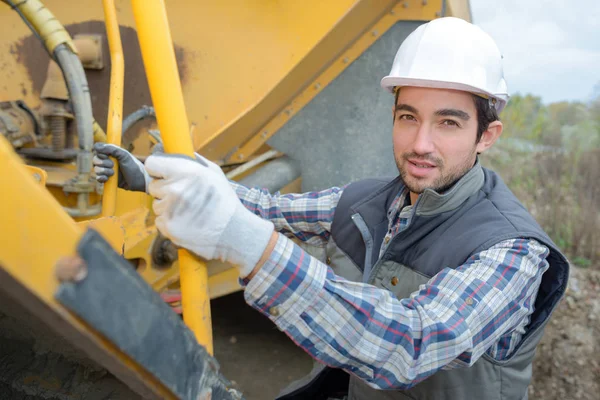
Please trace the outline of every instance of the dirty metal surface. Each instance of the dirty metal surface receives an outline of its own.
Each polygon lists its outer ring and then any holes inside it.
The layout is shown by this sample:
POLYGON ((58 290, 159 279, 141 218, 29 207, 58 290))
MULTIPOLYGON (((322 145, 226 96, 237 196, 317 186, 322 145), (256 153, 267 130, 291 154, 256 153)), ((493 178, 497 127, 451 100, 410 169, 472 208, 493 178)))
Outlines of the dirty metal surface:
MULTIPOLYGON (((125 65, 123 115, 126 116, 145 105, 152 105, 138 40, 135 28, 120 25, 120 29, 125 65)), ((97 122, 106 130, 110 81, 110 69, 111 65, 109 51, 104 22, 97 19, 64 26, 72 37, 78 34, 99 34, 102 38, 102 49, 104 68, 100 70, 86 70, 86 74, 91 93, 94 116, 97 122)), ((39 95, 46 79, 49 57, 38 39, 32 35, 28 35, 14 45, 13 50, 17 56, 17 61, 24 65, 31 80, 33 92, 39 95)), ((183 85, 188 75, 186 65, 185 53, 182 47, 174 44, 180 77, 183 85)))
POLYGON ((68 282, 62 284, 55 296, 61 303, 100 332, 124 352, 149 371, 179 398, 196 400, 207 393, 212 393, 212 400, 242 399, 237 391, 230 391, 231 384, 219 374, 217 362, 196 341, 193 334, 182 321, 143 280, 125 260, 121 258, 99 234, 91 230, 84 235, 78 246, 78 253, 85 260, 88 269, 86 278, 78 283, 68 282))

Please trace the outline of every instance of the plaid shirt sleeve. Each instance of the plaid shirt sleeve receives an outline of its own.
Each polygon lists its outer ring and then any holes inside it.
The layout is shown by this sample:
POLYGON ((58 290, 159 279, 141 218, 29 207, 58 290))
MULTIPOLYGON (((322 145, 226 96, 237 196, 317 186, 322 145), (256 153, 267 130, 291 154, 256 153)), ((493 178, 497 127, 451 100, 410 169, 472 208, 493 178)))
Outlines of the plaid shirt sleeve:
POLYGON ((342 194, 344 188, 334 187, 322 191, 299 194, 290 194, 280 195, 279 193, 271 194, 268 191, 256 188, 249 189, 244 186, 231 181, 232 186, 243 205, 252 212, 274 223, 276 231, 280 232, 289 237, 294 236, 300 240, 314 246, 323 246, 328 242, 335 209, 342 194))
POLYGON ((398 300, 391 292, 367 284, 349 281, 335 275, 329 267, 312 257, 281 234, 269 259, 247 285, 245 295, 246 302, 267 316, 299 346, 320 362, 353 373, 376 389, 408 389, 441 369, 470 366, 485 353, 499 360, 508 357, 519 341, 529 320, 543 273, 547 270, 548 249, 534 240, 518 239, 504 241, 473 256, 456 269, 444 269, 407 298, 398 300))

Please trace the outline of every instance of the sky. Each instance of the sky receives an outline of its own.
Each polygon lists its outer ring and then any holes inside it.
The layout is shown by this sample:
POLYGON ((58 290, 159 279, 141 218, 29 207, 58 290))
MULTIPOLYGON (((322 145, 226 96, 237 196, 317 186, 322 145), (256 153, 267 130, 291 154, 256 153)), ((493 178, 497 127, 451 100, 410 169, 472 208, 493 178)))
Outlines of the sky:
POLYGON ((589 101, 594 95, 600 95, 600 0, 470 0, 472 12, 473 22, 482 28, 494 38, 504 56, 504 72, 509 88, 509 93, 533 94, 541 97, 546 104, 558 101, 569 100, 589 101))

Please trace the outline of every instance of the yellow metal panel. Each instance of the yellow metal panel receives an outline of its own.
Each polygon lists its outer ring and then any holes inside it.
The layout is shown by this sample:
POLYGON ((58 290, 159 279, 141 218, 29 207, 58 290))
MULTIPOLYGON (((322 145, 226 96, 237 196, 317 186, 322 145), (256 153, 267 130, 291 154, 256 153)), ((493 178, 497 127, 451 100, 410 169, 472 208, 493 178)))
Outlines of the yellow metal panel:
POLYGON ((83 228, 91 228, 99 232, 109 243, 118 254, 122 255, 125 241, 125 230, 118 217, 104 217, 91 220, 78 222, 78 225, 83 228))
POLYGON ((66 337, 123 380, 152 398, 174 398, 171 392, 159 383, 155 378, 79 319, 73 315, 54 299, 54 295, 59 285, 54 269, 60 258, 76 254, 76 246, 81 237, 83 231, 66 213, 45 188, 39 185, 24 166, 21 160, 12 150, 10 143, 0 134, 0 187, 5 195, 0 210, 0 225, 3 229, 0 233, 0 273, 6 274, 17 283, 7 287, 5 277, 0 283, 0 289, 5 290, 31 312, 61 334, 66 337))

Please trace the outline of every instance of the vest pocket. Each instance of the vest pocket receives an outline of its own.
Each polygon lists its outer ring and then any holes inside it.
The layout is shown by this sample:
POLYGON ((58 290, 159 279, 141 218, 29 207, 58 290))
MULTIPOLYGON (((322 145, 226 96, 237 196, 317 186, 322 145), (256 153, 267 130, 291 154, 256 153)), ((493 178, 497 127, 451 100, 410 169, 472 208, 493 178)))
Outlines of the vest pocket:
POLYGON ((409 298, 411 294, 418 290, 420 285, 427 283, 430 278, 409 268, 402 264, 391 261, 385 261, 377 270, 374 277, 372 277, 371 283, 376 286, 384 288, 390 291, 399 299, 409 298))

